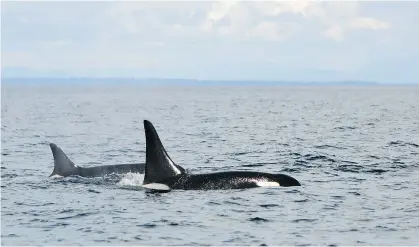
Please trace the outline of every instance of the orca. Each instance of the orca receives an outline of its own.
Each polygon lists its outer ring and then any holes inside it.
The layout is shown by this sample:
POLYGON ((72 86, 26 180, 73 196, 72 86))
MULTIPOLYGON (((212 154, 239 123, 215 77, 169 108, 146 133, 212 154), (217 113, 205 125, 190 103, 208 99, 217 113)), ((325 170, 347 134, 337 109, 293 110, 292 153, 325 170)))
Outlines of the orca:
POLYGON ((91 167, 80 167, 74 164, 61 149, 55 143, 50 143, 50 147, 53 155, 54 161, 54 169, 50 177, 54 175, 58 175, 64 177, 76 175, 83 177, 99 177, 114 173, 118 174, 135 173, 144 173, 145 167, 144 163, 121 164, 113 165, 107 165, 91 167))
POLYGON ((286 187, 293 186, 302 186, 294 177, 283 174, 274 174, 261 172, 243 171, 232 171, 203 174, 196 174, 186 173, 182 167, 174 163, 166 151, 152 123, 148 120, 144 120, 144 125, 146 140, 146 152, 145 173, 142 187, 149 189, 153 192, 167 192, 174 189, 185 190, 218 190, 241 189, 270 186, 282 186, 286 187))

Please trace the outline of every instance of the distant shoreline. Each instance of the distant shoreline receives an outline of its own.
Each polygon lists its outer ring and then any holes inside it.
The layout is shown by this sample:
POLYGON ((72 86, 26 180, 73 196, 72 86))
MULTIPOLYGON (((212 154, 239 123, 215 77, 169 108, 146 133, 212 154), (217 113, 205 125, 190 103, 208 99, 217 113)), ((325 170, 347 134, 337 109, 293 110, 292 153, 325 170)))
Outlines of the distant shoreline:
POLYGON ((1 83, 10 84, 52 84, 56 85, 61 84, 120 84, 147 85, 168 85, 191 86, 419 86, 419 82, 413 83, 390 83, 352 80, 334 81, 292 81, 244 80, 208 80, 167 78, 143 78, 111 77, 106 78, 94 77, 5 77, 1 79, 1 83))

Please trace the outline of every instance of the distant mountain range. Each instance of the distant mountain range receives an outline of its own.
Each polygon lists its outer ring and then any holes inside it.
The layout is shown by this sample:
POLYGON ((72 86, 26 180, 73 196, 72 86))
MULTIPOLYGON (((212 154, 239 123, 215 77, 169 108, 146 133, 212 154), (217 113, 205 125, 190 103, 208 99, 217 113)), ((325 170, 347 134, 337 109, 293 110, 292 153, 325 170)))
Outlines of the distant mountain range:
POLYGON ((62 71, 43 71, 22 67, 8 67, 6 68, 2 68, 1 79, 1 83, 26 84, 58 84, 62 83, 83 84, 89 83, 110 84, 121 83, 151 85, 155 84, 162 85, 219 85, 244 86, 248 85, 263 86, 272 85, 295 86, 306 86, 310 85, 323 86, 339 85, 344 86, 361 86, 384 85, 419 85, 419 82, 411 83, 386 83, 370 81, 354 80, 335 80, 331 79, 322 81, 318 80, 294 80, 296 81, 288 80, 205 80, 185 78, 152 78, 130 77, 81 77, 69 75, 62 71))

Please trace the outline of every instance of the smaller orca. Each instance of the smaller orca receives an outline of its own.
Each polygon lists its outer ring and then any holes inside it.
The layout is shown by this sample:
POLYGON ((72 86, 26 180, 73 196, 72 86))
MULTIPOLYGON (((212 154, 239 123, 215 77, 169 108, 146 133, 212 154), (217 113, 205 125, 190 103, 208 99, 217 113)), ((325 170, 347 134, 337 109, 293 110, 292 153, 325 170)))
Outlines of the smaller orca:
POLYGON ((77 175, 83 177, 98 177, 113 173, 120 174, 125 174, 130 172, 135 173, 144 173, 145 165, 144 163, 121 164, 113 165, 109 165, 90 167, 80 167, 74 164, 60 148, 54 143, 50 143, 50 147, 53 155, 54 161, 54 170, 50 176, 57 175, 65 177, 68 176, 77 175))
POLYGON ((168 155, 154 127, 151 122, 144 120, 144 124, 146 140, 146 156, 145 171, 143 187, 149 189, 154 192, 167 192, 173 189, 190 190, 214 190, 239 189, 270 186, 302 186, 295 178, 282 174, 275 174, 259 172, 243 171, 238 171, 222 172, 203 174, 195 174, 186 173, 184 169, 180 166, 175 164, 168 155))

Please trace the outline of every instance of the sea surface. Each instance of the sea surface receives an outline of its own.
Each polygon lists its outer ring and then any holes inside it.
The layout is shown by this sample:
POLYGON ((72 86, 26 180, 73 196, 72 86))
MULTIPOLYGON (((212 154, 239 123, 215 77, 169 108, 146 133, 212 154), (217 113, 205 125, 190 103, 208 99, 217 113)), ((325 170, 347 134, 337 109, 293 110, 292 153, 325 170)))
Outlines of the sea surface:
POLYGON ((409 86, 214 86, 146 85, 124 84, 79 84, 1 84, 1 245, 257 245, 419 245, 419 86, 409 86), (301 187, 274 187, 239 190, 187 191, 176 190, 163 194, 152 194, 141 188, 143 174, 112 175, 96 178, 69 177, 65 178, 49 178, 54 166, 49 142, 56 143, 77 165, 85 167, 106 164, 145 162, 145 136, 143 126, 143 119, 150 120, 154 125, 168 153, 174 161, 192 173, 205 173, 218 171, 245 170, 288 174, 300 181, 301 187))

